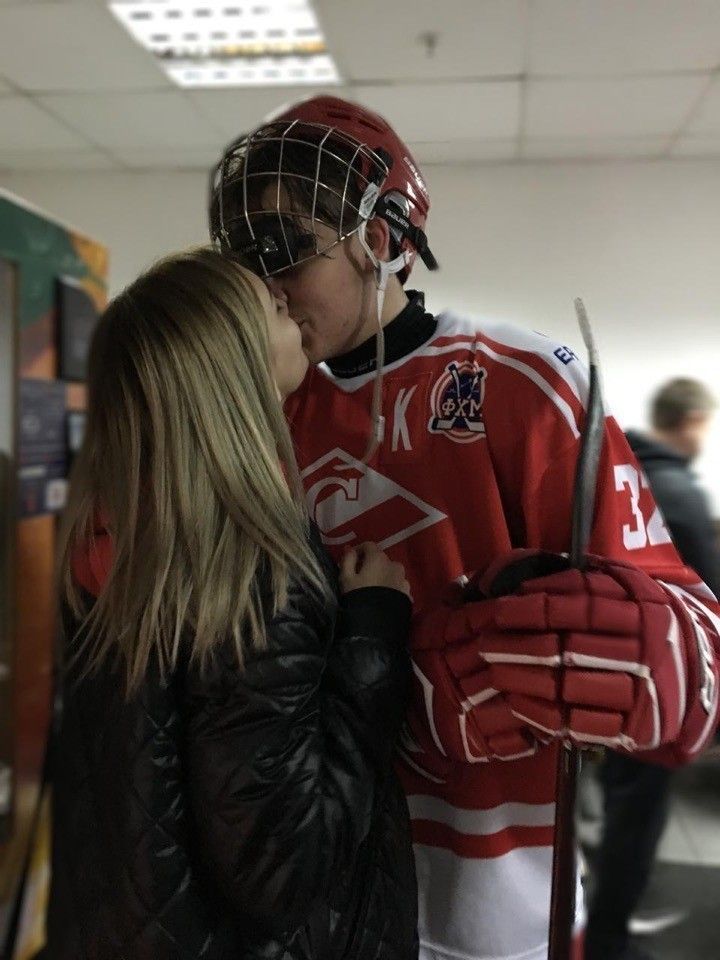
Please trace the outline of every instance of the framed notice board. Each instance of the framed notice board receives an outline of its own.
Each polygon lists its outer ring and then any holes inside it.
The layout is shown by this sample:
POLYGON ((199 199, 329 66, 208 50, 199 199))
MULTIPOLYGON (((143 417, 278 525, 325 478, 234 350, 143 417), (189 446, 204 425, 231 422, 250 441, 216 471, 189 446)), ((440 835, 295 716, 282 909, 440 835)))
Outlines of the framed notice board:
POLYGON ((60 381, 37 379, 21 379, 20 384, 19 453, 19 514, 21 518, 59 512, 65 504, 67 484, 66 386, 60 381))
POLYGON ((56 284, 58 355, 58 379, 73 381, 82 381, 86 380, 88 354, 91 339, 98 317, 98 311, 93 301, 81 284, 73 277, 59 277, 56 284))

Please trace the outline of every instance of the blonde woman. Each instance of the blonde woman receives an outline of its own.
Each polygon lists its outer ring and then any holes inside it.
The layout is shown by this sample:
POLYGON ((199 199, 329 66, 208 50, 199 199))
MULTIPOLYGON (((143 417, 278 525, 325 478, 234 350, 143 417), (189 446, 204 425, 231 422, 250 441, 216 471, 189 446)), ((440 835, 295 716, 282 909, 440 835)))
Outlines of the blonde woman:
POLYGON ((66 640, 62 715, 55 762, 53 882, 48 927, 51 960, 242 960, 246 958, 402 960, 416 956, 416 891, 405 801, 392 772, 392 754, 404 711, 409 665, 406 642, 411 606, 403 568, 369 543, 345 554, 338 579, 308 522, 281 400, 301 382, 307 367, 296 324, 258 278, 210 250, 172 256, 144 274, 111 303, 99 324, 90 355, 88 432, 75 468, 63 534, 60 569, 66 640))

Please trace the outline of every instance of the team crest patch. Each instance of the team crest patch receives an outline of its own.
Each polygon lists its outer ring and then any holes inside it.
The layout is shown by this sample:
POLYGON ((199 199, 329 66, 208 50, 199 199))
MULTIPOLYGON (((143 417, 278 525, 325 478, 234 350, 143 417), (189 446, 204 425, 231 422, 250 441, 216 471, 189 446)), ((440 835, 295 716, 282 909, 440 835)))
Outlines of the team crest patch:
POLYGON ((427 427, 431 433, 442 433, 457 443, 469 443, 487 436, 482 412, 487 374, 487 370, 473 361, 466 360, 459 362, 450 362, 433 387, 430 395, 431 416, 427 427))

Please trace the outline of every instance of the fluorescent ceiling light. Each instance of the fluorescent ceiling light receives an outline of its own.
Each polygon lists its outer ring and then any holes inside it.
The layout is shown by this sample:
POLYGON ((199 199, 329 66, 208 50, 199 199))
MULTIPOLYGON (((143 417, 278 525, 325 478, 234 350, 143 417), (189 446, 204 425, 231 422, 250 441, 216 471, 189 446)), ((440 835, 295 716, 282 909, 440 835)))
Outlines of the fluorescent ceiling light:
POLYGON ((138 43, 153 53, 172 80, 181 86, 217 86, 326 85, 340 82, 337 69, 327 50, 325 40, 309 0, 115 0, 109 4, 112 12, 138 43))

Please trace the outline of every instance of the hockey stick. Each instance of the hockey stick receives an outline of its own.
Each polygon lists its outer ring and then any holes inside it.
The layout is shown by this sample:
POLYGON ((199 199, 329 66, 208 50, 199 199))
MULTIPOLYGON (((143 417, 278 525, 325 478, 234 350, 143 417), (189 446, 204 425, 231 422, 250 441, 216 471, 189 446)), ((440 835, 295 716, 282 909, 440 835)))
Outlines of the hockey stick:
MULTIPOLYGON (((579 750, 575 747, 560 748, 557 767, 556 811, 552 874, 548 960, 570 960, 575 910, 576 876, 575 806, 579 765, 579 750)), ((573 505, 571 544, 569 555, 570 566, 582 570, 586 564, 586 553, 590 538, 594 516, 598 471, 604 433, 604 412, 597 349, 582 299, 577 298, 574 302, 577 317, 589 358, 589 386, 586 417, 576 471, 573 505)))
MULTIPOLYGON (((533 551, 503 568, 489 587, 489 597, 502 597, 516 592, 525 581, 574 568, 582 570, 586 565, 586 554, 594 518, 598 471, 604 435, 604 411, 597 349, 583 303, 576 298, 575 308, 589 360, 589 386, 586 412, 575 476, 570 549, 567 555, 541 551, 533 551)), ((556 812, 553 854, 548 960, 571 960, 572 933, 574 924, 576 883, 574 815, 579 761, 578 748, 560 746, 556 771, 556 812)), ((466 593, 466 600, 471 601, 484 598, 471 584, 466 593)))

